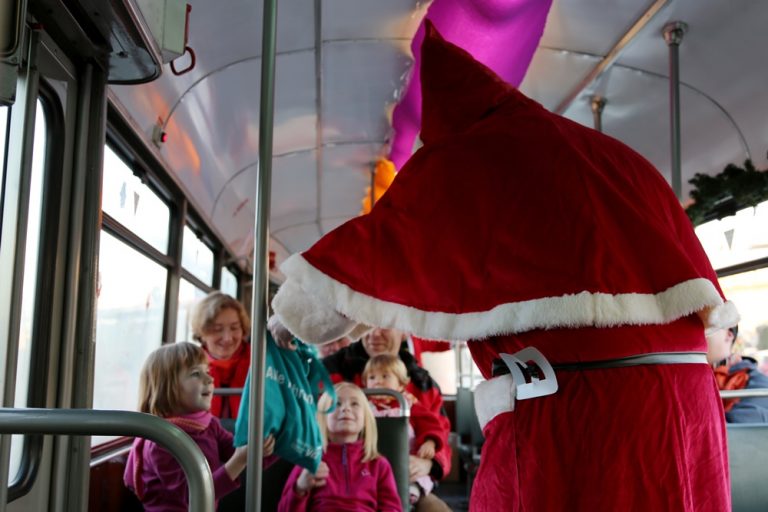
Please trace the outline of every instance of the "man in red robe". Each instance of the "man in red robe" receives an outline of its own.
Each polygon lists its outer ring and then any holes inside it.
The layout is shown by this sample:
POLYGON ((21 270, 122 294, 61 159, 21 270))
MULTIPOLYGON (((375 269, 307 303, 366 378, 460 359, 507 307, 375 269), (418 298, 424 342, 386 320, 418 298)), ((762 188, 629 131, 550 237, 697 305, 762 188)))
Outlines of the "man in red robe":
POLYGON ((401 329, 427 339, 468 340, 474 360, 487 380, 476 389, 476 404, 486 440, 471 498, 472 510, 655 510, 722 511, 730 508, 725 429, 717 387, 706 359, 705 327, 733 325, 739 318, 732 304, 725 301, 715 274, 687 218, 665 180, 649 162, 617 140, 553 114, 506 83, 464 51, 444 41, 429 23, 422 53, 423 121, 421 135, 423 143, 370 214, 342 224, 304 253, 292 256, 280 267, 288 278, 272 302, 279 320, 300 338, 321 344, 366 325, 401 329))

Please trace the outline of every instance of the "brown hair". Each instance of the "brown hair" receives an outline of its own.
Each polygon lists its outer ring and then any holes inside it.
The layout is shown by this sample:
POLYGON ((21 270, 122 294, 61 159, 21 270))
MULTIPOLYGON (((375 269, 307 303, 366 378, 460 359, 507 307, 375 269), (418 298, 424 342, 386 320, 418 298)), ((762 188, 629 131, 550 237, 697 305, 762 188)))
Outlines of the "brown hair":
POLYGON ((151 353, 145 362, 141 371, 139 393, 139 411, 162 417, 170 417, 178 413, 180 406, 179 382, 184 371, 200 364, 208 364, 208 359, 202 348, 195 344, 188 342, 180 342, 162 346, 151 353))
POLYGON ((244 306, 236 299, 220 291, 215 291, 208 295, 194 306, 191 317, 191 323, 193 338, 202 343, 202 337, 214 321, 220 312, 225 309, 234 309, 238 314, 242 329, 246 338, 250 332, 250 320, 244 306))
MULTIPOLYGON (((363 439, 363 457, 362 462, 367 462, 375 459, 379 457, 377 446, 378 437, 375 417, 362 390, 355 384, 348 382, 340 382, 333 387, 337 394, 342 389, 348 389, 352 390, 360 402, 364 420, 363 430, 361 431, 359 439, 363 439)), ((323 412, 329 410, 332 404, 331 396, 326 392, 320 398, 317 403, 318 412, 317 417, 319 427, 323 441, 323 447, 325 451, 328 444, 328 434, 329 434, 326 415, 331 413, 323 412)))
POLYGON ((406 386, 410 381, 405 364, 398 355, 384 354, 380 354, 370 358, 366 364, 362 374, 363 383, 366 383, 369 373, 377 369, 392 372, 402 386, 406 386))

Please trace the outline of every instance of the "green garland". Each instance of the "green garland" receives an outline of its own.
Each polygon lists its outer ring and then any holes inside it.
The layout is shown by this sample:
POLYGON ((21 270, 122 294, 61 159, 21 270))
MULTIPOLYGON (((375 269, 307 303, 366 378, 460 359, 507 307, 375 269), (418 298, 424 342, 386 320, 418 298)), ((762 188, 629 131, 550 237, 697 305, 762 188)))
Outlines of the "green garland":
POLYGON ((718 219, 735 214, 738 210, 758 204, 768 198, 768 172, 757 170, 750 160, 746 160, 743 168, 733 164, 728 164, 722 172, 714 176, 698 173, 688 182, 694 186, 690 195, 696 202, 687 208, 686 212, 694 225, 698 225, 709 220, 718 219))

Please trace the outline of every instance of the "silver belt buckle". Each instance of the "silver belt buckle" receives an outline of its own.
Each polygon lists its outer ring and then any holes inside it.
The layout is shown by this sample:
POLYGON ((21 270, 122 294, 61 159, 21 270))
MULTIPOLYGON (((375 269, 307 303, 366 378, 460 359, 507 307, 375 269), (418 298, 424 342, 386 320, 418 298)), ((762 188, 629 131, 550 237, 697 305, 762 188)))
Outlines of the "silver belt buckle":
POLYGON ((516 399, 521 400, 545 396, 553 394, 559 389, 554 369, 540 351, 533 347, 528 347, 514 354, 501 353, 500 357, 509 369, 516 387, 516 399), (543 375, 540 379, 537 371, 527 363, 534 362, 543 375))

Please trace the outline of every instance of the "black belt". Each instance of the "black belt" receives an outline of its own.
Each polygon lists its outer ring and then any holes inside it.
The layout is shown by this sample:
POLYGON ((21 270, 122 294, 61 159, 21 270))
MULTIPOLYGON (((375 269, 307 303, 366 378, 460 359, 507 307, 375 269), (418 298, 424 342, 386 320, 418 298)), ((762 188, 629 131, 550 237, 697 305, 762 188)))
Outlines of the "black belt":
MULTIPOLYGON (((552 368, 556 371, 574 371, 626 367, 644 365, 675 364, 706 364, 706 352, 657 352, 605 360, 552 364, 552 368)), ((540 379, 544 376, 536 364, 529 364, 525 367, 518 365, 528 381, 533 377, 540 379)), ((502 359, 494 359, 492 366, 492 373, 493 377, 509 374, 510 370, 502 359)))

